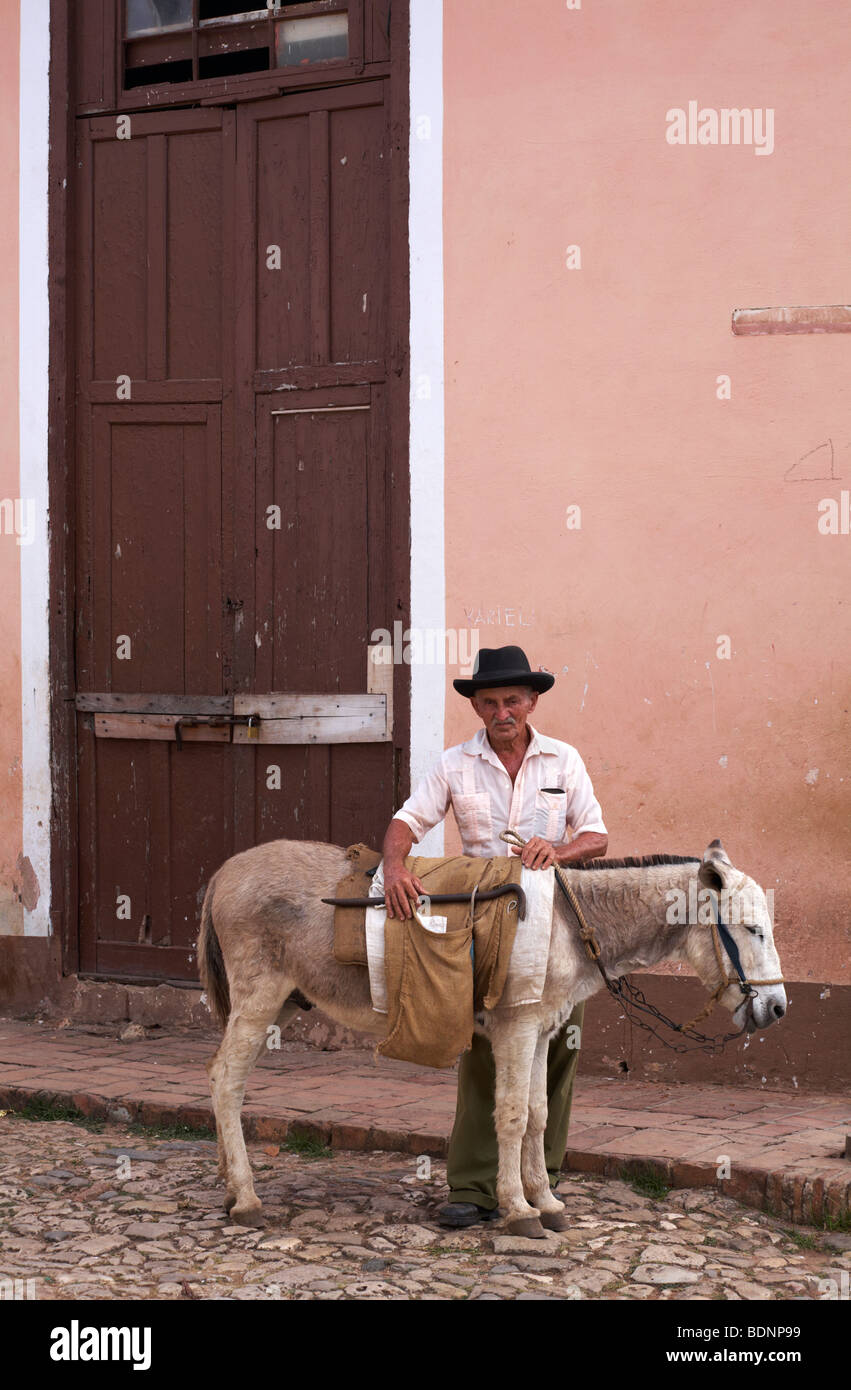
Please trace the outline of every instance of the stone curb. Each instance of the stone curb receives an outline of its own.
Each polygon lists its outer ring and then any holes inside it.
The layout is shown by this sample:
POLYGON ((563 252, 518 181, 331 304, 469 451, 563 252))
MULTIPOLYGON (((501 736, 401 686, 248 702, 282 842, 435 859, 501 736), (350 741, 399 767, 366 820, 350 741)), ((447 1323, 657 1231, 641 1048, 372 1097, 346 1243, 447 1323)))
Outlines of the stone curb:
MULTIPOLYGON (((687 1160, 608 1154, 568 1146, 563 1169, 618 1179, 627 1176, 654 1176, 671 1188, 711 1187, 745 1205, 790 1222, 817 1226, 851 1215, 851 1176, 764 1168, 733 1162, 729 1179, 718 1179, 715 1164, 687 1160)), ((363 1126, 355 1123, 321 1123, 260 1113, 256 1106, 243 1110, 243 1129, 247 1139, 280 1142, 297 1135, 334 1148, 365 1151, 380 1150, 446 1158, 449 1138, 441 1135, 363 1126)), ((210 1104, 177 1104, 141 1099, 108 1097, 90 1092, 0 1085, 0 1109, 14 1109, 36 1099, 51 1106, 71 1105, 87 1117, 134 1122, 150 1128, 176 1124, 215 1129, 210 1104)))

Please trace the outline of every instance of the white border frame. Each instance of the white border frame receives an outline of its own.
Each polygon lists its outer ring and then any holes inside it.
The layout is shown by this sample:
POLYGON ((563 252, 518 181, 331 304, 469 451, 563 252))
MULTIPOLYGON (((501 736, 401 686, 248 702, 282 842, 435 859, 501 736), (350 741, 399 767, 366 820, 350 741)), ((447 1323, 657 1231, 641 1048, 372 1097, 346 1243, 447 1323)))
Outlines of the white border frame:
POLYGON ((19 199, 19 427, 20 495, 25 508, 32 500, 36 527, 31 544, 20 546, 22 742, 22 854, 29 859, 40 889, 34 910, 24 909, 24 935, 50 936, 50 815, 51 809, 49 655, 48 438, 49 367, 48 222, 50 7, 20 1, 19 199))
MULTIPOLYGON (((443 0, 410 0, 410 130, 409 153, 410 189, 409 220, 410 260, 410 438, 411 626, 418 629, 443 631, 445 622, 444 420, 443 112, 443 0)), ((411 664, 411 730, 410 769, 412 789, 439 758, 445 747, 446 668, 441 664, 411 664)), ((419 842, 421 854, 442 855, 445 836, 442 823, 419 842)))

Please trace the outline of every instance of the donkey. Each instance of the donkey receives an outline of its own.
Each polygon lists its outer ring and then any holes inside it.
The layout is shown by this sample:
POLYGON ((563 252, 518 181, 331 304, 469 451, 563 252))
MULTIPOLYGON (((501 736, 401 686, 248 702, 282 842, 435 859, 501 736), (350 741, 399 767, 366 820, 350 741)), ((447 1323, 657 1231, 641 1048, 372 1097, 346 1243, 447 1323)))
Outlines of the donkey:
MULTIPOLYGON (((322 903, 349 868, 344 849, 326 843, 279 840, 234 855, 213 875, 204 897, 198 946, 199 972, 211 1010, 226 1031, 216 1055, 207 1065, 218 1134, 219 1172, 227 1187, 225 1208, 234 1222, 248 1226, 263 1225, 262 1207, 254 1189, 240 1118, 247 1076, 264 1046, 269 1026, 292 1017, 295 1006, 286 1002, 296 989, 333 1019, 357 1031, 386 1035, 387 1017, 372 1010, 367 968, 336 963, 333 953, 333 907, 322 903)), ((717 839, 700 859, 661 855, 624 859, 604 859, 562 869, 600 946, 600 963, 610 979, 669 960, 685 962, 730 1013, 737 1029, 762 1030, 785 1014, 786 1001, 766 897, 756 882, 734 867, 717 839), (706 904, 719 901, 749 987, 745 993, 722 952, 706 904), (701 902, 698 913, 681 907, 701 902)), ((547 971, 541 1002, 483 1011, 474 1024, 491 1042, 496 1066, 495 1119, 499 1153, 497 1187, 498 1202, 511 1232, 544 1238, 546 1229, 566 1229, 565 1205, 550 1191, 543 1140, 547 1117, 546 1070, 548 1043, 576 1006, 602 988, 601 974, 581 943, 574 912, 556 892, 547 971)))

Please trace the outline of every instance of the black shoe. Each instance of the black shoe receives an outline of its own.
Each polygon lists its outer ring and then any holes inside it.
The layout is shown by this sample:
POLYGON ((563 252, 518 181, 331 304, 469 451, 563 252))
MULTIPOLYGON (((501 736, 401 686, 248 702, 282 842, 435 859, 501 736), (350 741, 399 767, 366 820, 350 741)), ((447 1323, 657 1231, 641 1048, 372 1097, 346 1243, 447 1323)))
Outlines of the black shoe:
POLYGON ((470 1202, 449 1202, 442 1205, 437 1211, 436 1218, 439 1224, 445 1227, 456 1228, 461 1228, 500 1218, 501 1214, 499 1208, 487 1209, 470 1202))

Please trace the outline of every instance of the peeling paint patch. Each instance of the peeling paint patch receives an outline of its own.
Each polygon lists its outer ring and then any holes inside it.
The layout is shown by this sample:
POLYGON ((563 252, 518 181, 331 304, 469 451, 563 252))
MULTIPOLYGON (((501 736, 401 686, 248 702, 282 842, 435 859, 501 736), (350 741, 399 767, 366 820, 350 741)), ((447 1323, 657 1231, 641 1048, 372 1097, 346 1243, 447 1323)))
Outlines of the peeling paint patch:
POLYGON ((21 878, 20 898, 25 910, 33 912, 41 895, 38 880, 29 858, 20 853, 17 860, 16 866, 21 878))
POLYGON ((819 768, 812 768, 805 774, 805 782, 810 785, 814 785, 817 783, 819 776, 819 768))

